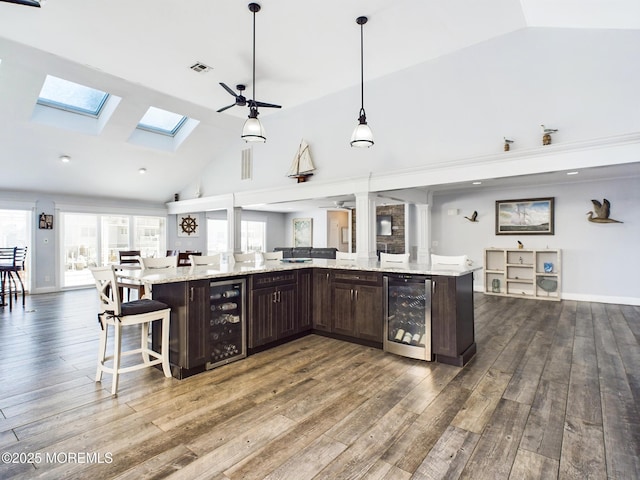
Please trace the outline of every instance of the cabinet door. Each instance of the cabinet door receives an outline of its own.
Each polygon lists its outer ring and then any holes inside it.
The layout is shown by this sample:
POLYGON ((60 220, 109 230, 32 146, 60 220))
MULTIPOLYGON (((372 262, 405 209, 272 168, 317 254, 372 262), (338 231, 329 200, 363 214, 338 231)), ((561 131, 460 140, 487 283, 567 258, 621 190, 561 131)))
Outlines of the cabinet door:
POLYGON ((251 318, 249 330, 249 347, 253 348, 276 340, 278 328, 276 318, 273 313, 276 296, 276 292, 275 288, 265 288, 251 291, 251 318))
POLYGON ((452 357, 457 355, 456 328, 455 288, 454 279, 450 277, 434 276, 432 279, 432 339, 433 353, 452 357))
POLYGON ((187 298, 188 346, 185 368, 191 368, 205 364, 208 360, 209 356, 208 346, 210 309, 209 304, 209 280, 188 281, 187 288, 187 298))
POLYGON ((356 336, 356 323, 353 311, 353 299, 355 295, 354 288, 351 284, 334 283, 332 290, 333 323, 332 330, 335 333, 350 336, 356 336))
POLYGON ((298 308, 297 320, 298 319, 297 331, 300 332, 309 331, 312 327, 312 309, 313 287, 313 279, 311 270, 302 270, 298 272, 298 296, 297 300, 298 308))
POLYGON ((356 334, 358 338, 379 342, 383 342, 383 318, 382 291, 380 287, 358 285, 354 287, 355 294, 353 299, 354 303, 354 314, 356 329, 356 334))
POLYGON ((312 314, 313 328, 318 330, 331 332, 331 317, 332 313, 331 304, 330 274, 329 270, 314 270, 313 275, 313 297, 312 314))
POLYGON ((278 327, 277 338, 283 338, 299 332, 296 308, 297 303, 296 300, 297 293, 296 285, 284 285, 276 288, 275 297, 275 301, 272 306, 274 310, 273 314, 278 327))

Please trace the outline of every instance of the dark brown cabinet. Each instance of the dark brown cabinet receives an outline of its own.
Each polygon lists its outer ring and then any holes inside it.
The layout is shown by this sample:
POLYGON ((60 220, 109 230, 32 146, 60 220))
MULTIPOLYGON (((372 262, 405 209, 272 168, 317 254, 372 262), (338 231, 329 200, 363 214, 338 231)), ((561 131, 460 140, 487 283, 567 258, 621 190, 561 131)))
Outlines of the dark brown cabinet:
POLYGON ((298 286, 297 291, 298 299, 297 332, 304 332, 312 329, 312 315, 313 311, 312 307, 313 301, 313 273, 312 269, 298 270, 298 286))
POLYGON ((331 281, 330 270, 326 269, 314 269, 312 274, 313 276, 312 315, 313 328, 318 331, 331 332, 331 317, 332 313, 331 302, 331 281))
POLYGON ((251 276, 249 323, 249 348, 255 348, 294 334, 298 331, 297 314, 297 271, 288 271, 271 274, 260 274, 251 276))
POLYGON ((356 338, 377 344, 382 342, 383 330, 383 309, 382 276, 374 272, 367 272, 335 271, 332 276, 331 290, 332 294, 332 322, 331 329, 332 333, 356 338))
POLYGON ((459 366, 464 365, 476 353, 476 346, 474 336, 473 287, 473 274, 456 277, 432 276, 432 346, 436 361, 459 366))
POLYGON ((181 373, 175 371, 174 365, 178 370, 185 369, 192 369, 204 366, 208 360, 208 353, 207 348, 209 325, 209 280, 203 280, 153 285, 153 298, 161 301, 171 306, 170 343, 170 359, 175 376, 182 378, 181 373))

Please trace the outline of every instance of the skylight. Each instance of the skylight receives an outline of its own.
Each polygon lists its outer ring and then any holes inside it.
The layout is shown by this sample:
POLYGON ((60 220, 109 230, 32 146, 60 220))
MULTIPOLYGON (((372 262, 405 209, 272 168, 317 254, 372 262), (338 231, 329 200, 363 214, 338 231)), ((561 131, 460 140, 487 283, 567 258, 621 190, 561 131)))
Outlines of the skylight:
POLYGON ((103 107, 109 96, 108 93, 49 75, 48 74, 37 101, 38 104, 94 117, 98 117, 103 107))
POLYGON ((178 131, 186 121, 188 117, 171 112, 154 107, 150 107, 138 124, 137 128, 160 134, 171 136, 175 136, 178 131))

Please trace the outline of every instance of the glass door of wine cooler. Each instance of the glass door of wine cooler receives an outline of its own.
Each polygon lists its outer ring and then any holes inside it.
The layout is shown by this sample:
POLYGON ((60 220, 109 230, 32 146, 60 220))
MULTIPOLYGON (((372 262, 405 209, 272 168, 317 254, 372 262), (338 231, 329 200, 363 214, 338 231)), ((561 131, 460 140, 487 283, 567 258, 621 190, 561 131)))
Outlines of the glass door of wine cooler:
POLYGON ((246 357, 246 316, 245 279, 238 279, 218 282, 212 281, 210 285, 209 358, 205 368, 210 369, 246 357))
POLYGON ((425 276, 400 274, 384 276, 386 294, 385 303, 385 313, 384 350, 396 354, 412 358, 430 361, 432 360, 431 346, 431 280, 425 276))

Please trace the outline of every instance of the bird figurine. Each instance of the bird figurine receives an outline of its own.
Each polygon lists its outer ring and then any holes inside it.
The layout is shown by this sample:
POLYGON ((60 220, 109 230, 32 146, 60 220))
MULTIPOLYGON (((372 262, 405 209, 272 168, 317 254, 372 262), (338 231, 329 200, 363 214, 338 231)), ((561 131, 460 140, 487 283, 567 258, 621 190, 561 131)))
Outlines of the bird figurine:
POLYGON ((523 243, 522 242, 518 240, 517 242, 518 246, 518 249, 523 249, 524 247, 523 243))
POLYGON ((555 133, 559 130, 557 129, 546 128, 544 124, 541 124, 540 127, 541 127, 541 131, 543 135, 542 140, 542 144, 545 145, 550 145, 551 143, 551 134, 555 133))
POLYGON ((595 212, 595 218, 594 216, 594 212, 591 211, 587 212, 588 217, 588 221, 596 223, 623 223, 623 222, 609 218, 610 210, 611 203, 605 198, 601 204, 598 200, 591 200, 593 204, 595 212))
POLYGON ((503 137, 504 139, 504 151, 509 151, 510 149, 510 144, 514 142, 514 140, 503 137))
POLYGON ((478 211, 474 211, 470 217, 465 216, 464 218, 465 218, 471 222, 477 222, 478 211))

